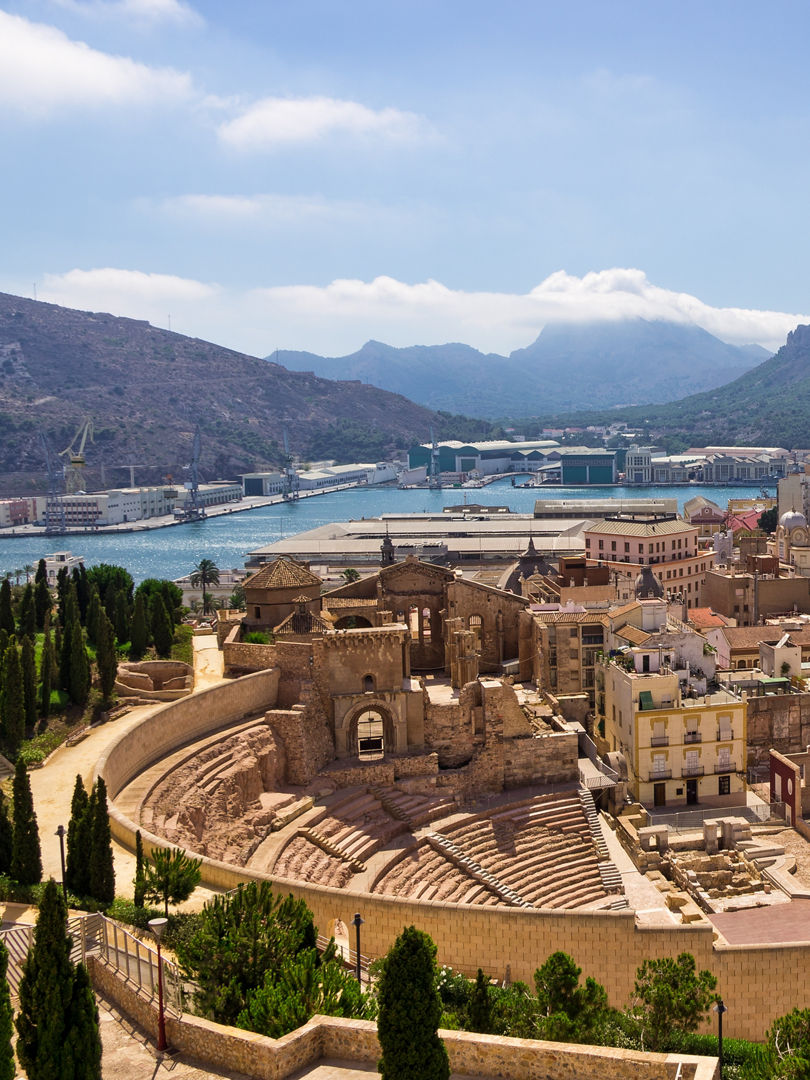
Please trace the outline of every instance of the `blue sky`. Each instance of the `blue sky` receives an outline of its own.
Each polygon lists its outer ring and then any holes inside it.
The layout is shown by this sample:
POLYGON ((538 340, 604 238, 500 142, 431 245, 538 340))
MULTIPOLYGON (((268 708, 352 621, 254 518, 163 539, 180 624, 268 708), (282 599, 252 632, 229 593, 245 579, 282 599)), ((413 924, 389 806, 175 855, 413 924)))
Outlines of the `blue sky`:
POLYGON ((238 0, 232 4, 163 0, 0 0, 0 137, 2 141, 2 289, 72 306, 133 316, 263 356, 278 346, 335 354, 352 351, 371 337, 399 345, 460 341, 502 353, 531 342, 547 320, 640 316, 693 321, 726 340, 777 347, 797 322, 810 321, 806 271, 810 85, 806 57, 810 12, 807 4, 738 2, 575 3, 390 0, 238 0))

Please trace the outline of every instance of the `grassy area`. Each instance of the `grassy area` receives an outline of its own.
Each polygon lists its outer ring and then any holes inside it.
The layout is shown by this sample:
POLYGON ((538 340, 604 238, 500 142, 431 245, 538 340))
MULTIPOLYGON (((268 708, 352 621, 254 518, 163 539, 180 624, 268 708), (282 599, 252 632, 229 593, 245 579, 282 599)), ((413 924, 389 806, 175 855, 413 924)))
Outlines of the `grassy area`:
POLYGON ((174 641, 170 654, 170 658, 187 664, 193 667, 194 662, 193 657, 193 641, 194 631, 191 626, 184 625, 180 625, 175 628, 174 641))

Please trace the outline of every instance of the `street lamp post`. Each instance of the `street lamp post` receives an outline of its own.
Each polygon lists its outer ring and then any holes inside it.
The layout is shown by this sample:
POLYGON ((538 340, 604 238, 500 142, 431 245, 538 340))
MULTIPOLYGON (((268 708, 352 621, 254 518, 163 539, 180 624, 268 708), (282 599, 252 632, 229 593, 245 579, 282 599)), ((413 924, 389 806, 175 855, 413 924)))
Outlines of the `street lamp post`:
POLYGON ((163 994, 162 965, 161 958, 161 939, 168 922, 167 918, 162 917, 149 920, 148 924, 157 942, 158 988, 158 1038, 157 1049, 162 1052, 167 1049, 167 1043, 165 1029, 165 1020, 163 994))
POLYGON ((360 927, 363 925, 364 921, 359 913, 355 913, 352 923, 356 929, 356 976, 358 984, 362 985, 361 978, 361 963, 360 940, 360 927))
POLYGON ((718 998, 716 1003, 713 1007, 713 1011, 716 1011, 718 1015, 718 1055, 720 1071, 722 1075, 723 1059, 723 1014, 729 1009, 723 1004, 722 998, 718 998))
POLYGON ((57 828, 55 834, 59 838, 60 846, 61 871, 62 877, 62 885, 64 897, 67 905, 67 890, 65 868, 65 851, 64 840, 66 833, 64 825, 60 824, 57 828))

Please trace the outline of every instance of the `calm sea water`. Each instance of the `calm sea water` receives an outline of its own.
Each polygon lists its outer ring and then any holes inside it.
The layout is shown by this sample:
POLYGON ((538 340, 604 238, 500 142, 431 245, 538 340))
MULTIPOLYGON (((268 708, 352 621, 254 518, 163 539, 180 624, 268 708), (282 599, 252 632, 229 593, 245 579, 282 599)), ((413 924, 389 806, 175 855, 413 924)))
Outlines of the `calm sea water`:
POLYGON ((677 498, 679 510, 687 500, 700 493, 724 507, 729 499, 760 496, 759 485, 739 488, 704 486, 586 488, 552 486, 541 489, 512 488, 508 479, 480 489, 405 490, 393 488, 359 488, 307 498, 291 504, 283 504, 214 517, 207 520, 138 533, 108 534, 82 534, 65 537, 0 538, 0 572, 35 564, 44 554, 57 550, 69 550, 85 559, 87 565, 105 562, 126 566, 137 583, 147 577, 175 579, 184 575, 202 558, 212 558, 221 569, 243 567, 247 552, 293 534, 336 521, 373 517, 386 513, 410 513, 431 512, 467 501, 472 503, 508 505, 515 512, 532 513, 536 498, 677 498))

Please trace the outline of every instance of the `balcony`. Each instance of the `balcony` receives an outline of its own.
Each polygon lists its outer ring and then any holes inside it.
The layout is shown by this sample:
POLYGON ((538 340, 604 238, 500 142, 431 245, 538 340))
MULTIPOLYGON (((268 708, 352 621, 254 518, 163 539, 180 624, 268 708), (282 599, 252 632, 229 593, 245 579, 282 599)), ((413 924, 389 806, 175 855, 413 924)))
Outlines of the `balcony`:
POLYGON ((651 771, 648 775, 648 782, 654 782, 661 781, 672 778, 672 769, 658 769, 651 771))
POLYGON ((702 765, 684 765, 682 768, 681 775, 685 778, 703 776, 706 768, 702 765))
POLYGON ((715 763, 714 770, 715 774, 734 773, 738 771, 735 763, 728 761, 715 763))
POLYGON ((716 742, 728 742, 733 741, 735 737, 732 729, 718 729, 716 737, 716 742))
POLYGON ((702 733, 699 731, 686 731, 684 734, 684 743, 689 744, 700 743, 702 740, 702 733))
POLYGON ((669 745, 669 737, 666 735, 659 735, 650 737, 650 747, 660 747, 669 745))

